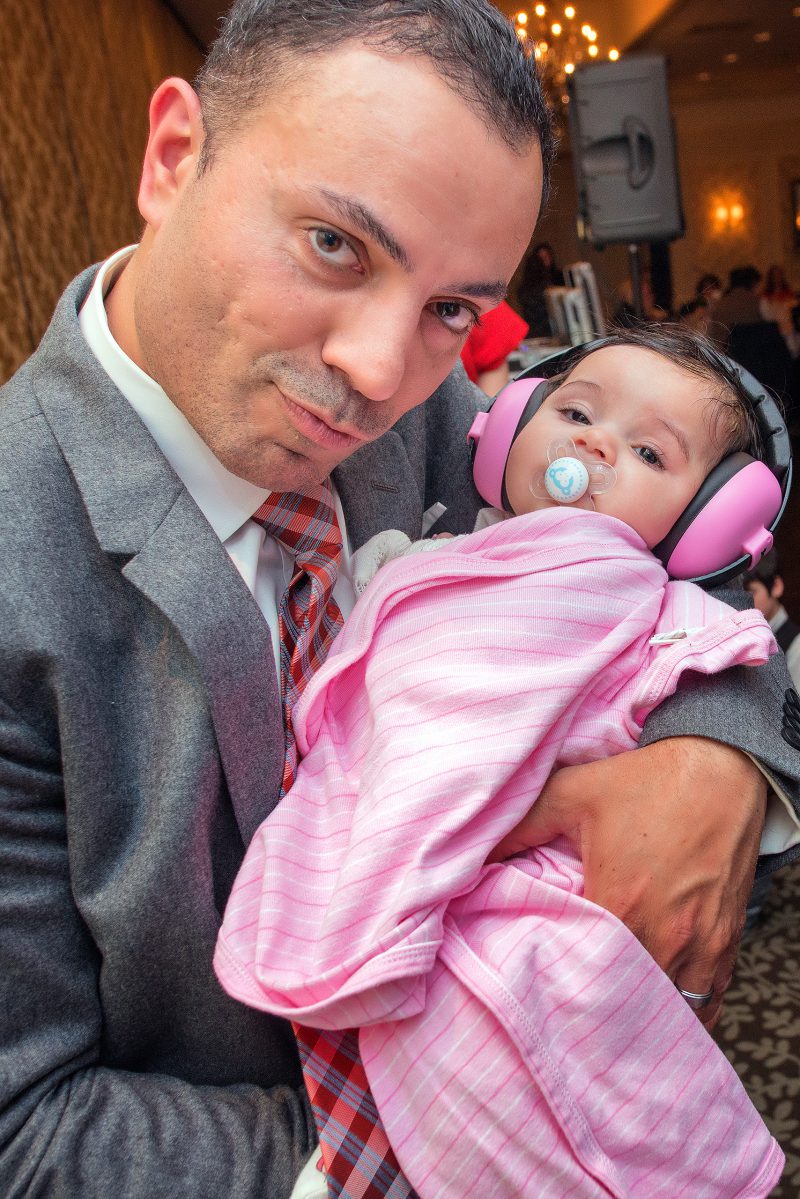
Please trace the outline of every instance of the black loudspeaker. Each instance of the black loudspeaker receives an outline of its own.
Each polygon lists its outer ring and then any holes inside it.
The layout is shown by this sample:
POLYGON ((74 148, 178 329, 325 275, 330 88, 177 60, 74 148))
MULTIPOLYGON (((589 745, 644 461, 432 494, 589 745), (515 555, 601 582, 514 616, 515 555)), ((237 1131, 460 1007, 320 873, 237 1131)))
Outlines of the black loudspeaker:
POLYGON ((672 118, 669 110, 665 59, 660 56, 630 56, 614 62, 592 63, 577 67, 569 80, 569 124, 578 199, 578 235, 596 246, 624 242, 670 241, 683 235, 685 229, 676 160, 672 118))

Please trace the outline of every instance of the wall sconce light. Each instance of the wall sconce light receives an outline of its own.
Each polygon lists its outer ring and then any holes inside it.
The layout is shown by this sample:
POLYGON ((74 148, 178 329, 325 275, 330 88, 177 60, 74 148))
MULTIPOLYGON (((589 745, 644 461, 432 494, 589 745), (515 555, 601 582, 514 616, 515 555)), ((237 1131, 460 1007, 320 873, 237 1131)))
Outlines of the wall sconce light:
POLYGON ((735 233, 741 231, 745 222, 746 211, 741 196, 737 193, 729 193, 724 195, 719 195, 712 198, 710 207, 711 221, 714 232, 718 234, 735 233))

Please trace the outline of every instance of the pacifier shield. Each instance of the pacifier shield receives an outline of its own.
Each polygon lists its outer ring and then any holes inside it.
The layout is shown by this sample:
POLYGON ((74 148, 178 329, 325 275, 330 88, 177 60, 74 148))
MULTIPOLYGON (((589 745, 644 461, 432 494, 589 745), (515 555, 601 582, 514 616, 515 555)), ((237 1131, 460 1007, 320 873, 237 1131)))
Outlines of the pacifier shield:
POLYGON ((544 477, 544 484, 549 497, 560 503, 572 503, 583 497, 589 488, 589 473, 584 463, 574 457, 560 457, 549 464, 544 477))
POLYGON ((606 492, 615 484, 617 475, 615 468, 606 462, 597 460, 583 449, 579 449, 571 439, 562 437, 550 444, 547 454, 549 464, 546 470, 530 481, 529 490, 537 499, 550 499, 558 503, 567 504, 576 502, 588 493, 589 497, 606 492))

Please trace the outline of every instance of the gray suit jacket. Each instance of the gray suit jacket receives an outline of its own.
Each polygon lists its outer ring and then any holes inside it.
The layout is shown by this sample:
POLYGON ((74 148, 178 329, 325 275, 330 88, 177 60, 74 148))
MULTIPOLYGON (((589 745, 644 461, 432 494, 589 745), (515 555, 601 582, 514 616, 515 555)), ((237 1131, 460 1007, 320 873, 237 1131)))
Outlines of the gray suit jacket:
MULTIPOLYGON (((314 1136, 289 1026, 234 1003, 219 989, 209 965, 222 910, 245 845, 279 795, 283 740, 275 668, 264 619, 221 545, 137 417, 87 349, 76 316, 93 276, 88 271, 67 289, 40 348, 6 387, 0 400, 0 937, 0 1191, 4 1196, 93 1197, 284 1199, 314 1136)), ((450 506, 442 527, 469 528, 479 501, 469 485, 465 441, 476 395, 456 371, 430 401, 339 468, 335 475, 354 546, 387 526, 419 536, 422 511, 437 499, 450 506)), ((689 693, 660 711, 661 733, 701 731, 756 751, 794 787, 798 753, 769 731, 771 695, 785 685, 781 674, 766 670, 736 683, 716 679, 718 722, 711 721, 705 697, 689 693)))

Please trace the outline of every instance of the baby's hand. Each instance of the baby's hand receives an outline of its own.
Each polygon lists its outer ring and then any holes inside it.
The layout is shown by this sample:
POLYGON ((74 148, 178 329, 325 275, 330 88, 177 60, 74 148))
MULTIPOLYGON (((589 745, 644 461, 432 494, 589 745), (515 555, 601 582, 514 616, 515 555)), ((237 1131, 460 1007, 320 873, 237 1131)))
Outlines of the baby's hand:
POLYGON ((351 568, 354 590, 359 597, 382 566, 407 552, 412 545, 410 538, 400 530, 386 530, 372 537, 352 555, 351 568))

